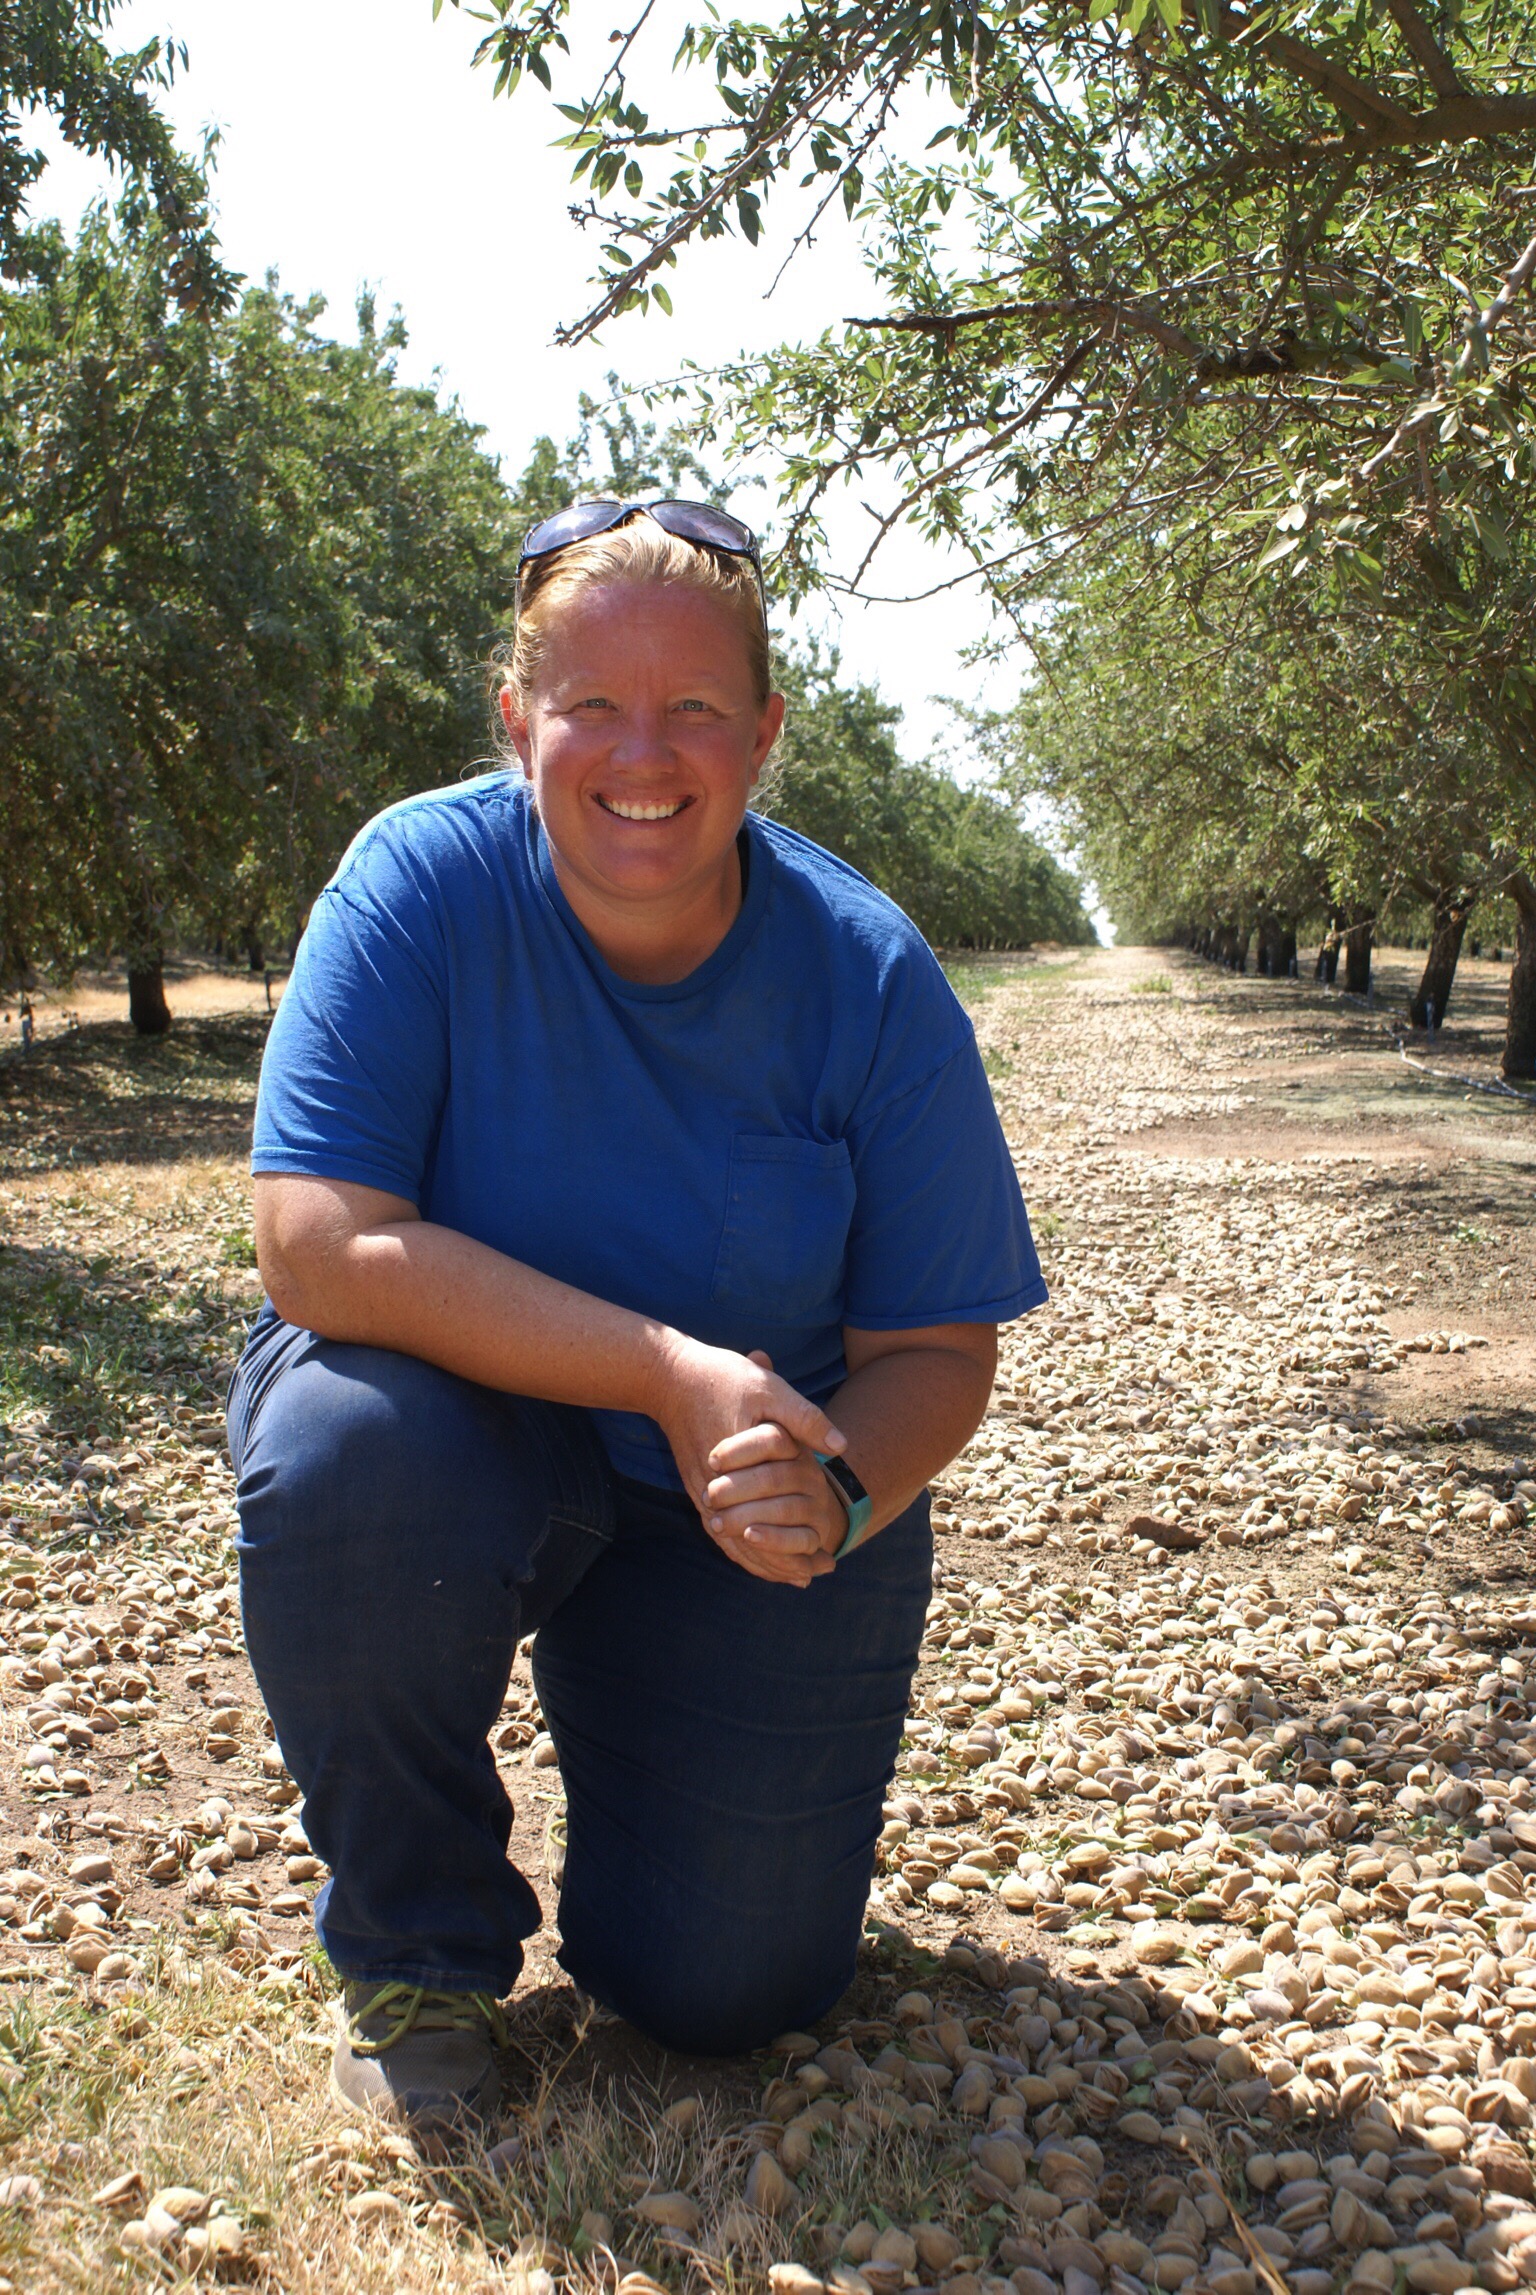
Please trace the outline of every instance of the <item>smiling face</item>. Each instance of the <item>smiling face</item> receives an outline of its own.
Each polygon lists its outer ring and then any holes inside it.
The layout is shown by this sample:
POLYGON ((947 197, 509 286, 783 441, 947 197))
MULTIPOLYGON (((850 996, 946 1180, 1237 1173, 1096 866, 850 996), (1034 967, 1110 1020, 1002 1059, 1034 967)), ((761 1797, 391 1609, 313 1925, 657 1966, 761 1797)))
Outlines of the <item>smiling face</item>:
POLYGON ((647 966, 683 960, 702 939, 716 946, 740 906, 739 873, 734 847, 752 788, 783 721, 783 697, 759 700, 740 622, 720 596, 671 583, 611 584, 584 587, 549 619, 534 685, 520 707, 509 693, 502 695, 506 724, 533 790, 563 891, 606 955, 614 935, 647 966))

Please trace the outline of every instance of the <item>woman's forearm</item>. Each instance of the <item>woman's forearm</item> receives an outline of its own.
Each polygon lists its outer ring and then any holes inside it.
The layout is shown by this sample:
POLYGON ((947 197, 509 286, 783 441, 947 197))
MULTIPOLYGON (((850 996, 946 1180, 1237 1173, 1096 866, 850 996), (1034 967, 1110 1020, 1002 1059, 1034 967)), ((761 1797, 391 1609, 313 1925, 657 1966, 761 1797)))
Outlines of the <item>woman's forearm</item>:
POLYGON ((644 1414, 659 1423, 689 1495, 700 1500, 709 1476, 707 1458, 721 1441, 766 1421, 788 1429, 797 1442, 822 1451, 841 1449, 844 1437, 824 1412, 774 1375, 764 1361, 703 1344, 666 1324, 576 1289, 454 1230, 421 1220, 413 1203, 377 1190, 306 1175, 259 1176, 256 1189, 257 1260, 273 1306, 285 1318, 330 1339, 407 1353, 486 1387, 548 1401, 644 1414))
POLYGON ((853 1369, 826 1409, 847 1438, 846 1459, 863 1482, 873 1501, 872 1528, 879 1528, 895 1518, 964 1447, 984 1417, 995 1374, 995 1332, 988 1326, 949 1326, 926 1335, 931 1341, 880 1354, 853 1369))
POLYGON ((258 1187, 258 1256, 268 1293, 279 1313, 327 1338, 406 1352, 485 1386, 553 1401, 655 1414, 675 1333, 659 1322, 575 1289, 456 1231, 421 1219, 410 1204, 384 1196, 360 1205, 354 1197, 375 1194, 337 1184, 282 1177, 258 1187))

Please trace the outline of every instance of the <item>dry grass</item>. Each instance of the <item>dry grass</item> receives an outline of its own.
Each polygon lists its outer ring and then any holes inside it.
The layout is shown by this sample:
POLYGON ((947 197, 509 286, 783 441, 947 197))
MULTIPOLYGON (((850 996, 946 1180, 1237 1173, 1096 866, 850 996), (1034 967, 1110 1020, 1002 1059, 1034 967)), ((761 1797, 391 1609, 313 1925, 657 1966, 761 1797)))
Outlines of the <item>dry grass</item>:
POLYGON ((523 2153, 510 2168, 471 2151, 449 2168, 417 2159, 404 2141, 340 2114, 323 2077, 335 2025, 317 1975, 239 1966, 210 1946, 165 1939, 143 1979, 102 2000, 63 1982, 17 1990, 0 2013, 0 2134, 8 2174, 36 2177, 42 2188, 31 2204, 0 2208, 0 2286, 30 2295, 132 2288, 184 2276, 175 2256, 148 2255, 130 2229, 157 2188, 191 2186, 244 2227, 243 2253, 221 2268, 224 2279, 307 2295, 381 2295, 400 2288, 483 2295, 552 2266, 576 2295, 629 2277, 638 2295, 644 2278, 731 2291, 764 2285, 771 2264, 804 2252, 811 2222, 908 2222, 931 2213, 940 2194, 932 2139, 900 2129, 827 2134, 801 2181, 807 2204, 778 2220, 745 2209, 742 2190, 762 2136, 721 2098, 673 2103, 581 2078, 582 2031, 546 2064, 514 2115, 523 2153), (632 2203, 656 2192, 693 2198, 698 2230, 684 2237, 649 2225, 632 2203), (132 2169, 142 2178, 136 2194, 114 2208, 95 2195, 132 2169))

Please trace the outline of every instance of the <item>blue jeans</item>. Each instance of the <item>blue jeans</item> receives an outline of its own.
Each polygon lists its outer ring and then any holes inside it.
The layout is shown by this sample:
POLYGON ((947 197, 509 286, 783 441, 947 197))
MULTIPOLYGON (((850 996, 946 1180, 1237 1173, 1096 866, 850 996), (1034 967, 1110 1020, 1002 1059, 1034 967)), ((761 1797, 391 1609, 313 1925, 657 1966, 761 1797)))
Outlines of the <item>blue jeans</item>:
POLYGON ((506 1858, 512 1812, 488 1746, 519 1639, 534 1634, 534 1676, 568 1800, 568 1846, 560 1898, 561 1964, 583 1989, 667 2046, 708 2055, 738 2052, 824 2014, 852 1980, 886 1788, 893 1772, 931 1584, 927 1496, 805 1592, 757 1581, 717 1551, 685 1497, 616 1476, 585 1411, 487 1390, 404 1354, 319 1339, 264 1310, 231 1385, 228 1428, 238 1484, 242 1597, 249 1654, 287 1765, 305 1795, 305 1829, 333 1875, 316 1902, 320 1941, 344 1978, 509 1993, 541 1915, 532 1889, 506 1858))

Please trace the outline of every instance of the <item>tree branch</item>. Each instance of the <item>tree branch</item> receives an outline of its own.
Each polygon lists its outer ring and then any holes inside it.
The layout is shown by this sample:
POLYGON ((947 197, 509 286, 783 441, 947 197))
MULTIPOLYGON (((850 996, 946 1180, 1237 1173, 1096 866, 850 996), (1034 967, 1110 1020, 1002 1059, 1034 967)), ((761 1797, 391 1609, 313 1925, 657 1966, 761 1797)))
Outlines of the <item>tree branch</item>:
POLYGON ((855 592, 873 558, 896 522, 937 486, 946 482, 967 464, 996 450, 1034 423, 1069 382, 1092 346, 1086 340, 1073 346, 1020 415, 947 464, 920 481, 880 523, 877 533, 854 575, 849 591, 855 592))
MULTIPOLYGON (((1536 122, 1536 98, 1520 95, 1475 95, 1467 92, 1453 66, 1409 0, 1385 0, 1392 17, 1441 101, 1427 112, 1410 112, 1287 33, 1263 35, 1251 45, 1333 102, 1357 123, 1358 135, 1343 138, 1346 148, 1363 152, 1390 146, 1463 142, 1529 130, 1536 122)), ((1223 37, 1238 42, 1251 28, 1246 19, 1224 8, 1219 21, 1223 37)))
POLYGON ((1397 146, 1423 146, 1493 140, 1499 137, 1526 134, 1536 125, 1536 97, 1521 95, 1465 95, 1446 99, 1424 113, 1403 114, 1403 130, 1381 126, 1342 137, 1338 148, 1346 152, 1362 154, 1397 146))
POLYGON ((1387 10, 1397 25, 1406 45, 1425 74, 1436 94, 1444 98, 1462 96, 1466 91, 1454 65, 1428 25, 1409 0, 1386 0, 1387 10))
MULTIPOLYGON (((1470 322, 1451 379, 1463 381, 1486 353, 1487 339, 1507 315, 1514 302, 1536 274, 1536 236, 1532 237, 1504 281, 1496 298, 1470 322)), ((1437 423, 1445 410, 1444 398, 1438 393, 1400 422, 1387 442, 1360 467, 1357 483, 1368 486, 1400 451, 1433 423, 1437 423)))
MULTIPOLYGON (((848 84, 864 57, 862 50, 840 60, 798 101, 796 118, 770 129, 766 124, 771 107, 792 76, 792 68, 803 59, 793 47, 784 58, 752 121, 743 128, 751 140, 706 192, 680 212, 670 226, 648 245, 646 252, 610 283, 601 300, 577 322, 557 329, 554 341, 564 347, 585 340, 621 306, 627 296, 664 262, 672 249, 689 238, 708 212, 750 183, 765 151, 788 133, 804 134, 815 112, 835 88, 848 84)), ((905 49, 893 59, 893 68, 903 63, 905 49)))
POLYGON ((1384 128, 1392 137, 1402 137, 1410 126, 1413 116, 1341 68, 1320 57, 1289 35, 1276 33, 1256 43, 1263 52, 1328 99, 1369 132, 1384 128))
POLYGON ((578 133, 589 128, 609 87, 620 79, 629 52, 640 35, 655 5, 655 0, 645 0, 640 16, 623 37, 618 56, 612 59, 598 87, 586 105, 578 133))
POLYGON ((1186 360, 1197 380, 1236 379, 1304 371, 1299 354, 1305 349, 1294 335, 1283 329, 1274 343, 1230 352, 1211 351, 1146 307, 1145 301, 1122 301, 1105 297, 1079 297, 1060 300, 1010 302, 944 313, 914 313, 889 317, 851 318, 845 323, 874 330, 936 334, 951 342, 961 328, 993 323, 1010 318, 1057 318, 1068 322, 1095 319, 1147 335, 1170 355, 1186 360))

